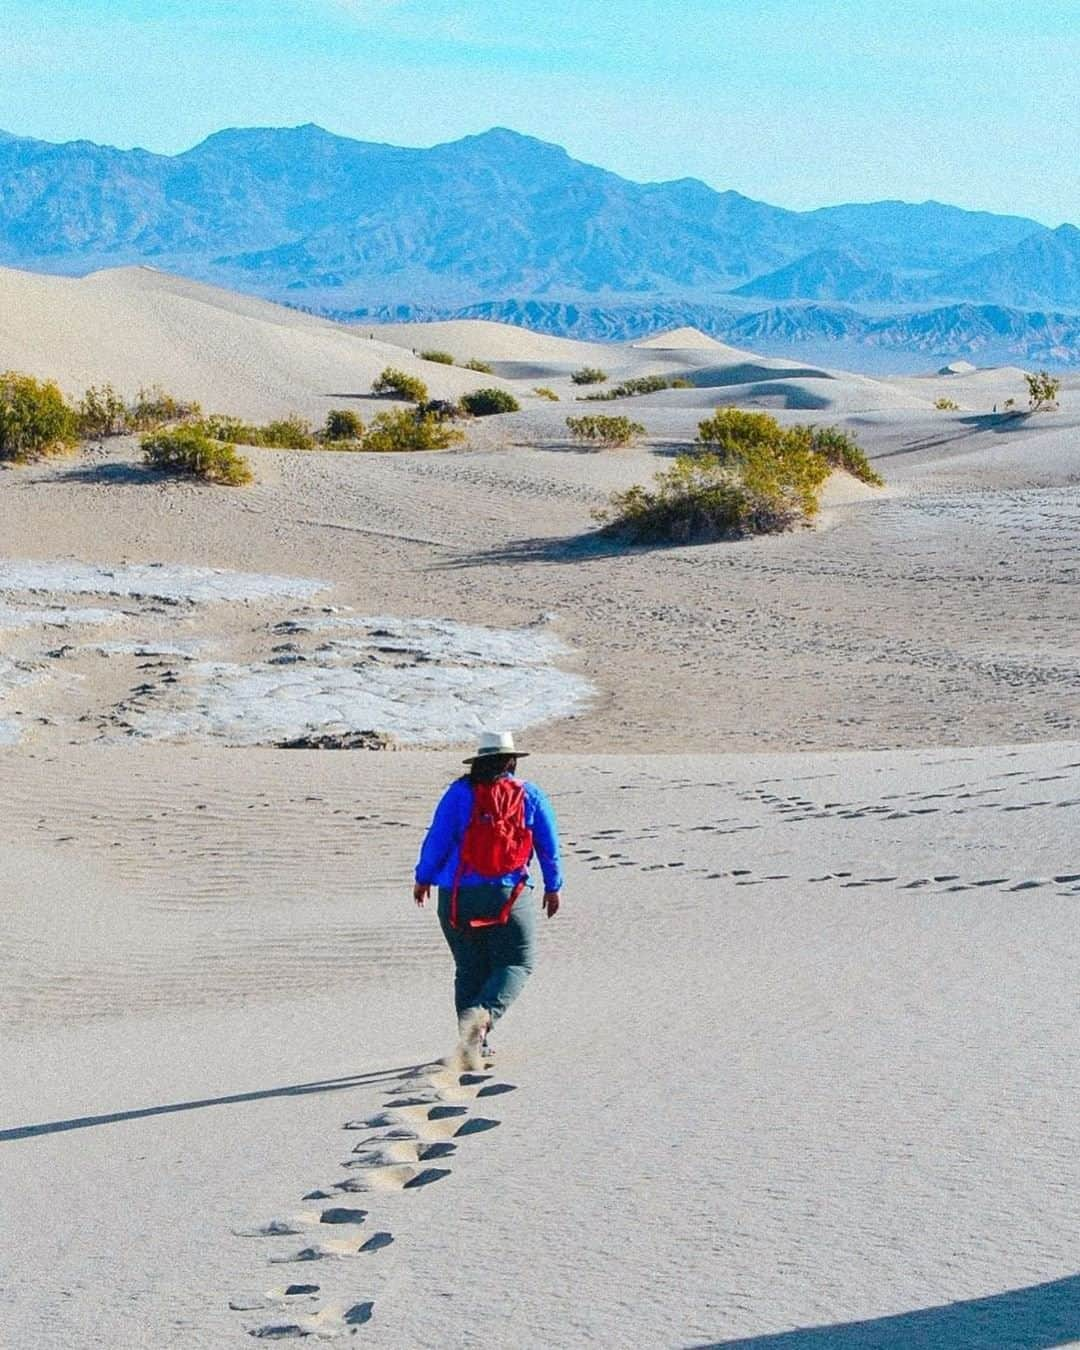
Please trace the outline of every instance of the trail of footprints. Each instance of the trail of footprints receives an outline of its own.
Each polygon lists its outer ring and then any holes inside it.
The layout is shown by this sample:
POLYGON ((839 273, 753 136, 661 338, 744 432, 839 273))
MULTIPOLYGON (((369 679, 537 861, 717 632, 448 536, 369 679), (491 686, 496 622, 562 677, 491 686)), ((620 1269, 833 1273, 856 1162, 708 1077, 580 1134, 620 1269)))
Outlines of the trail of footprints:
MULTIPOLYGON (((712 880, 726 880, 739 887, 757 886, 771 881, 794 881, 798 886, 834 881, 843 889, 855 889, 874 885, 895 884, 895 889, 916 891, 929 888, 932 892, 945 893, 992 888, 1007 893, 1055 887, 1055 894, 1062 896, 1080 896, 1080 862, 1077 870, 1057 873, 1043 877, 1024 877, 1000 876, 975 878, 958 874, 937 874, 909 879, 896 874, 860 876, 850 870, 836 870, 814 876, 795 876, 779 873, 757 873, 754 869, 744 868, 716 871, 691 866, 682 860, 644 865, 619 853, 601 854, 589 845, 568 841, 568 850, 578 855, 582 861, 593 865, 592 870, 606 870, 614 866, 629 866, 645 872, 683 869, 685 874, 712 880)), ((617 831, 605 831, 593 839, 608 842, 617 831)), ((694 830, 708 827, 695 826, 694 830)))
MULTIPOLYGON (((971 877, 952 873, 906 878, 896 874, 860 876, 849 870, 837 870, 818 876, 760 873, 746 867, 712 871, 685 858, 645 863, 632 856, 633 844, 691 838, 700 834, 725 836, 771 828, 767 821, 719 815, 710 820, 658 822, 632 833, 618 828, 605 828, 582 840, 567 839, 566 848, 594 872, 628 868, 648 874, 674 870, 683 876, 728 881, 742 887, 783 880, 801 885, 835 881, 844 889, 892 883, 897 890, 944 892, 989 889, 1012 893, 1054 887, 1058 896, 1080 896, 1080 863, 1041 877, 971 877)), ((1064 763, 1037 774, 1017 769, 991 774, 980 783, 954 782, 932 791, 884 794, 875 802, 832 800, 816 802, 801 794, 781 795, 775 786, 793 779, 766 779, 735 794, 738 800, 760 808, 787 824, 826 819, 893 821, 988 810, 1010 813, 1044 809, 1068 809, 1080 806, 1080 798, 1058 785, 1048 789, 1043 785, 1075 784, 1079 763, 1064 763), (1034 800, 1010 801, 1007 796, 1021 790, 1040 793, 1034 800)), ((734 788, 734 782, 696 784, 688 780, 664 783, 664 787, 734 788)), ((648 789, 649 782, 622 784, 626 790, 648 789)), ((806 781, 838 778, 836 773, 807 776, 806 781)))
MULTIPOLYGON (((237 1237, 262 1239, 272 1243, 266 1262, 274 1268, 375 1257, 395 1242, 392 1232, 378 1228, 371 1209, 362 1207, 352 1197, 362 1194, 373 1208, 393 1206, 390 1194, 418 1191, 451 1175, 451 1167, 442 1164, 456 1155, 460 1141, 496 1128, 500 1121, 473 1110, 487 1100, 516 1090, 513 1085, 494 1081, 489 1071, 462 1073, 453 1060, 418 1067, 400 1078, 377 1115, 346 1122, 344 1129, 362 1135, 342 1165, 347 1176, 303 1195, 304 1210, 235 1232, 237 1237)), ((331 1339, 356 1332, 373 1317, 375 1303, 372 1297, 324 1302, 322 1284, 298 1275, 296 1279, 275 1281, 267 1291, 233 1298, 228 1306, 236 1312, 269 1314, 246 1328, 251 1337, 264 1340, 331 1339)))

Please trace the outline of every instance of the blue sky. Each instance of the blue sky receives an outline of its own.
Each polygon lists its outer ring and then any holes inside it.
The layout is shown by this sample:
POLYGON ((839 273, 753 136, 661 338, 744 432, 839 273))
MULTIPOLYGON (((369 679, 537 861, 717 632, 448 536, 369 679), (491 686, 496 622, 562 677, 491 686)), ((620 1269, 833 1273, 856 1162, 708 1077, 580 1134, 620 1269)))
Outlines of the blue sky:
POLYGON ((503 0, 234 0, 226 5, 172 0, 5 0, 0 70, 0 126, 11 132, 54 140, 79 138, 172 153, 225 126, 318 123, 342 135, 423 146, 502 124, 564 145, 576 156, 636 179, 699 177, 712 185, 794 208, 898 196, 1029 215, 1050 224, 1080 220, 1080 0, 1045 0, 1033 7, 1011 0, 899 0, 503 0))

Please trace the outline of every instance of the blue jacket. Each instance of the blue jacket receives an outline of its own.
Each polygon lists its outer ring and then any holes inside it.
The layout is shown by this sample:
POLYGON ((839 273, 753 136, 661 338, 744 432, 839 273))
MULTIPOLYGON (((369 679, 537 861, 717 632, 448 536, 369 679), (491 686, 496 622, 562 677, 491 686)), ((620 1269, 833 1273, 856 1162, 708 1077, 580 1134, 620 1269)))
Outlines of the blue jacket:
MULTIPOLYGON (((467 779, 461 778, 451 783, 438 804, 421 848, 415 874, 416 883, 451 888, 457 877, 461 844, 472 812, 472 788, 467 779)), ((532 783, 525 782, 525 825, 533 831, 534 854, 539 861, 546 891, 561 891, 563 882, 555 817, 550 804, 544 793, 532 783)), ((461 885, 491 884, 494 879, 480 876, 468 870, 461 877, 461 885)), ((528 867, 498 879, 503 884, 514 885, 523 880, 528 881, 528 867)))

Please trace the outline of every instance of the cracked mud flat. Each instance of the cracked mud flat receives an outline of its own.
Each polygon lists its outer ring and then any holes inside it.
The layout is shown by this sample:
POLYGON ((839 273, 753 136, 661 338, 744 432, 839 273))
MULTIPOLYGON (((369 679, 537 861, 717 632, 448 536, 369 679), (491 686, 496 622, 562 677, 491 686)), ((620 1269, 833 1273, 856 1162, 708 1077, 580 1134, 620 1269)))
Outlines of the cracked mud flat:
POLYGON ((373 733, 410 747, 465 742, 494 721, 520 730, 570 716, 587 706, 592 690, 584 678, 558 667, 572 654, 542 623, 529 629, 501 630, 434 619, 355 615, 333 606, 282 610, 275 604, 329 590, 326 582, 220 570, 156 566, 103 568, 84 565, 0 562, 0 627, 16 657, 0 659, 0 737, 9 745, 31 735, 219 742, 229 745, 272 745, 295 740, 373 733), (120 598, 125 607, 69 609, 51 602, 66 593, 120 598), (16 692, 48 684, 39 711, 31 698, 12 716, 16 692), (128 635, 96 639, 95 628, 128 635), (212 659, 243 651, 245 660, 212 659))

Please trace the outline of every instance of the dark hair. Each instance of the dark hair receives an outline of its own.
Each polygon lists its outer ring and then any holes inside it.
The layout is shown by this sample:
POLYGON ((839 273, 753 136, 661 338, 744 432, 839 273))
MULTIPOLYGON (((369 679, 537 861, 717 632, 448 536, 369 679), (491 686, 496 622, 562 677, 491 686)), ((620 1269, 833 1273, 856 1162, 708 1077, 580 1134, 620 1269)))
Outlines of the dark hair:
POLYGON ((517 766, 517 757, 513 755, 493 755, 483 756, 474 760, 469 766, 468 779, 472 784, 493 782, 506 773, 513 774, 517 766))

